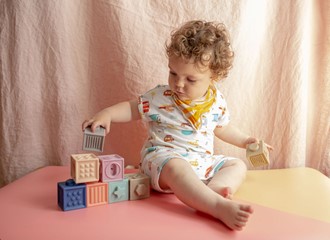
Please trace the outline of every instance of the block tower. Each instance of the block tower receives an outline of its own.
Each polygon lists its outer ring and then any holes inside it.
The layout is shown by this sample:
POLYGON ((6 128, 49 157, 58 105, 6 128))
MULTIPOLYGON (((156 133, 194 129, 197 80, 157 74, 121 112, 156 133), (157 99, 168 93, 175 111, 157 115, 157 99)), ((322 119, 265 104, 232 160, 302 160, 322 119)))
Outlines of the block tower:
MULTIPOLYGON (((57 184, 58 194, 58 206, 64 211, 96 206, 130 200, 144 199, 150 196, 150 181, 149 177, 141 173, 128 174, 124 174, 124 158, 116 154, 96 156, 95 154, 89 153, 84 154, 75 154, 71 155, 71 179, 57 184)), ((92 131, 86 131, 88 137, 84 136, 84 145, 98 149, 102 149, 94 143, 92 145, 89 141, 95 141, 92 131)), ((97 143, 102 143, 102 148, 104 140, 98 138, 97 143)), ((97 137, 100 137, 100 132, 97 132, 97 137)))

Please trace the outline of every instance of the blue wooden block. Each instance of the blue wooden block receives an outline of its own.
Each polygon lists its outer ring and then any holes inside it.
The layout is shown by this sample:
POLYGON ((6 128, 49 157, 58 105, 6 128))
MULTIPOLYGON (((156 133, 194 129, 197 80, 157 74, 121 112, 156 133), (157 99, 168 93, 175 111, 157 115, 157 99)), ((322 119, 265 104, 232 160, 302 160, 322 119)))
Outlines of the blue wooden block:
POLYGON ((125 201, 129 200, 129 186, 128 179, 124 179, 117 181, 109 182, 109 203, 113 203, 118 202, 125 201))
POLYGON ((80 184, 76 184, 73 179, 66 180, 68 181, 58 183, 58 204, 60 208, 64 211, 72 210, 77 209, 86 208, 86 184, 82 183, 80 184))

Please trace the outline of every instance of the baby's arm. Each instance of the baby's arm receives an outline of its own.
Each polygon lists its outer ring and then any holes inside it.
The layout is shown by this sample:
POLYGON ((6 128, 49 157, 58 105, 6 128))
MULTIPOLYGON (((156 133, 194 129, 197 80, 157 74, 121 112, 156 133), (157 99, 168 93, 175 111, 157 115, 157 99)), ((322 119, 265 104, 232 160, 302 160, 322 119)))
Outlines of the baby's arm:
MULTIPOLYGON (((241 148, 245 148, 250 144, 259 142, 259 138, 252 137, 244 133, 234 126, 230 124, 227 125, 220 128, 216 128, 214 132, 216 136, 217 137, 222 140, 230 144, 232 144, 236 146, 241 148)), ((269 150, 273 150, 273 147, 265 143, 267 147, 269 150)))
POLYGON ((112 122, 127 122, 140 119, 140 115, 138 109, 138 104, 137 100, 133 100, 131 101, 127 101, 119 103, 104 109, 97 113, 95 116, 88 120, 85 120, 82 125, 82 127, 83 131, 86 127, 91 126, 92 131, 96 131, 95 130, 96 127, 101 126, 105 128, 107 133, 111 132, 110 131, 110 126, 112 122))
POLYGON ((258 142, 258 139, 250 136, 244 133, 234 126, 233 126, 229 124, 220 128, 216 128, 214 132, 216 136, 217 137, 222 140, 228 143, 236 146, 242 148, 246 148, 248 144, 258 142))

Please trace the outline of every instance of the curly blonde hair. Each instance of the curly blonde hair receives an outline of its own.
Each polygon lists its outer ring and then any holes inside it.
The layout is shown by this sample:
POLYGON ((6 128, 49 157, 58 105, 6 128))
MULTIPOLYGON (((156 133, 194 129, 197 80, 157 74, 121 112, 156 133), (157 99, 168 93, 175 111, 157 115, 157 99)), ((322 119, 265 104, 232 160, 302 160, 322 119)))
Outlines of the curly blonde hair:
POLYGON ((197 66, 201 65, 209 68, 214 76, 214 80, 220 80, 227 77, 228 73, 232 66, 234 54, 230 47, 229 34, 224 24, 213 22, 208 22, 200 20, 196 20, 187 22, 171 34, 170 44, 166 44, 166 52, 168 57, 175 56, 180 57, 188 61, 192 59, 197 66))

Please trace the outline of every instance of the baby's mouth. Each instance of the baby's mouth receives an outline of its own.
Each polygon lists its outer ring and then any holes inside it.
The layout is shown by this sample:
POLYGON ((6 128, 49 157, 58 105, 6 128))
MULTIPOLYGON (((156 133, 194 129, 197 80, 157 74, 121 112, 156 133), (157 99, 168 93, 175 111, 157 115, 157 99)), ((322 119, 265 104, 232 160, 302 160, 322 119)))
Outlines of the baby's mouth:
POLYGON ((179 96, 185 95, 184 94, 184 92, 176 91, 174 92, 179 96))

